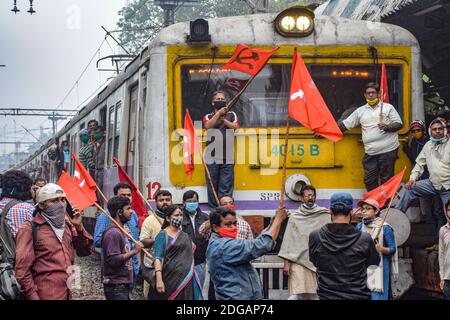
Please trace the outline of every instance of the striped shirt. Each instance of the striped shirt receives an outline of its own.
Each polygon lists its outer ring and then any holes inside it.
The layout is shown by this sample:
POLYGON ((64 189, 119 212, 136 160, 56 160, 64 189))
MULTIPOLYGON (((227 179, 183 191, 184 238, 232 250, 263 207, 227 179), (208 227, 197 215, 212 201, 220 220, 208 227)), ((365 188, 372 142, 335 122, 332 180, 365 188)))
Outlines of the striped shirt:
MULTIPOLYGON (((25 202, 20 202, 12 207, 9 211, 6 217, 6 221, 11 229, 14 239, 19 229, 20 225, 27 221, 31 221, 33 218, 33 213, 35 208, 30 204, 25 202)), ((11 201, 16 200, 16 199, 4 197, 0 202, 0 214, 1 214, 6 205, 11 201)))
POLYGON ((94 141, 90 141, 86 144, 85 144, 80 148, 79 153, 79 159, 83 166, 87 169, 94 169, 95 167, 94 155, 95 149, 95 143, 94 141))

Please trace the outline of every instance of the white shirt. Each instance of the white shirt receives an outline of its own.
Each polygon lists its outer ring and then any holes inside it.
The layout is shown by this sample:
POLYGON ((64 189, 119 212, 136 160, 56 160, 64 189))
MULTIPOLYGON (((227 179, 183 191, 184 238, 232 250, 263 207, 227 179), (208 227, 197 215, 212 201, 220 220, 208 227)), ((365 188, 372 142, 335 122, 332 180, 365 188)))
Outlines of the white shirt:
POLYGON ((411 172, 410 180, 417 180, 422 174, 426 165, 430 174, 429 179, 433 185, 437 190, 441 190, 442 186, 445 190, 450 190, 450 141, 448 138, 445 143, 439 144, 429 141, 425 144, 421 152, 416 159, 416 164, 411 172))
MULTIPOLYGON (((361 125, 362 131, 362 138, 366 154, 371 155, 376 155, 386 153, 395 150, 400 146, 397 132, 387 132, 378 128, 378 124, 380 123, 380 114, 381 102, 377 106, 373 107, 367 104, 356 109, 348 118, 343 121, 343 123, 348 130, 361 125)), ((403 123, 397 111, 391 104, 383 103, 383 113, 385 124, 398 123, 403 123)))

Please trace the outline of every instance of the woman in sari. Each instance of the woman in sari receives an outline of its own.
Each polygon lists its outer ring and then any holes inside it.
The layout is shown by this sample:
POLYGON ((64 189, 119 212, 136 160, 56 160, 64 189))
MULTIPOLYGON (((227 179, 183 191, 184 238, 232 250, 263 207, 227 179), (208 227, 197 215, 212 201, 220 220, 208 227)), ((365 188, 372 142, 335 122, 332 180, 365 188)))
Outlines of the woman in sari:
POLYGON ((362 211, 363 221, 356 226, 359 231, 370 233, 375 242, 376 248, 381 257, 380 264, 376 267, 372 266, 367 269, 367 276, 368 286, 371 291, 372 300, 392 300, 392 275, 398 275, 398 263, 397 248, 395 240, 393 228, 380 217, 380 207, 377 201, 373 199, 366 199, 358 204, 362 211), (382 222, 383 224, 381 230, 380 229, 382 222))
POLYGON ((192 242, 187 234, 181 230, 183 215, 182 209, 175 205, 171 205, 165 209, 166 215, 161 232, 156 236, 154 246, 156 285, 156 299, 163 300, 201 300, 202 298, 199 277, 195 274, 194 265, 194 256, 195 246, 192 242))

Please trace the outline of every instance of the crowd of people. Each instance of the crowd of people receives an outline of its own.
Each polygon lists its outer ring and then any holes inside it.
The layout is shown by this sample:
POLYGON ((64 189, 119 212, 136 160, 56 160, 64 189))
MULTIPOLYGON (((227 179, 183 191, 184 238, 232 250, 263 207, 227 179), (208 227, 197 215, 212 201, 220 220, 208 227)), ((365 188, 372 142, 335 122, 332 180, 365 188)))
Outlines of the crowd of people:
MULTIPOLYGON (((104 206, 108 211, 97 216, 94 235, 90 235, 83 226, 83 213, 68 203, 64 189, 43 179, 32 180, 26 172, 12 170, 5 173, 0 177, 1 197, 0 201, 2 278, 0 296, 12 299, 70 299, 70 288, 67 284, 75 255, 86 256, 97 250, 101 257, 101 272, 105 298, 109 300, 129 300, 131 292, 143 278, 145 298, 152 300, 258 300, 263 298, 259 274, 250 262, 272 251, 277 242, 282 242, 278 255, 284 262, 283 272, 288 276, 289 300, 325 300, 329 299, 386 300, 393 298, 392 281, 399 273, 395 230, 380 217, 382 206, 374 199, 363 199, 355 209, 352 194, 339 191, 331 195, 329 209, 316 204, 316 188, 306 184, 301 191, 301 203, 297 210, 289 212, 284 208, 277 208, 268 226, 257 236, 246 220, 238 215, 233 195, 234 175, 234 151, 231 144, 225 142, 224 147, 209 154, 210 158, 207 162, 207 177, 209 213, 203 212, 199 205, 200 199, 196 191, 186 190, 181 204, 174 204, 169 190, 159 190, 155 196, 156 209, 151 211, 139 229, 137 214, 131 208, 133 201, 132 186, 119 182, 114 188, 114 195, 104 206), (285 233, 280 237, 281 226, 287 221, 285 233)), ((420 199, 421 209, 433 222, 436 243, 427 250, 439 250, 440 285, 446 297, 450 300, 450 143, 445 119, 438 118, 431 122, 427 134, 424 122, 416 120, 410 124, 410 136, 403 146, 414 167, 396 208, 405 213, 415 199, 420 199)), ((343 132, 361 125, 365 154, 362 161, 366 188, 371 191, 391 178, 400 145, 397 132, 403 127, 400 115, 392 105, 381 102, 377 84, 369 83, 364 92, 367 103, 338 123, 343 132)), ((96 121, 90 121, 87 129, 81 129, 79 159, 101 186, 104 157, 104 131, 96 121)), ((240 126, 237 116, 226 108, 227 100, 225 92, 219 91, 213 94, 213 113, 206 115, 203 122, 207 130, 219 129, 225 141, 232 141, 234 130, 240 126)), ((61 170, 68 170, 65 152, 58 157, 61 170)), ((62 150, 66 151, 67 143, 62 142, 62 150)))

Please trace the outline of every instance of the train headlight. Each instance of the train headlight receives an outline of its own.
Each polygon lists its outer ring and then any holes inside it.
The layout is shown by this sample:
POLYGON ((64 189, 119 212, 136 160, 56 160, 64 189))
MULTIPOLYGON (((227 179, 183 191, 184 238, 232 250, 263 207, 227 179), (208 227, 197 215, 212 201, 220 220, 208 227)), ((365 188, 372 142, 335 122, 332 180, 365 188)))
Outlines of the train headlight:
POLYGON ((294 6, 283 11, 277 16, 274 22, 274 26, 276 31, 280 34, 287 37, 305 37, 310 35, 314 30, 314 12, 308 8, 303 6, 294 6))

